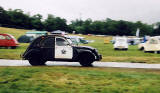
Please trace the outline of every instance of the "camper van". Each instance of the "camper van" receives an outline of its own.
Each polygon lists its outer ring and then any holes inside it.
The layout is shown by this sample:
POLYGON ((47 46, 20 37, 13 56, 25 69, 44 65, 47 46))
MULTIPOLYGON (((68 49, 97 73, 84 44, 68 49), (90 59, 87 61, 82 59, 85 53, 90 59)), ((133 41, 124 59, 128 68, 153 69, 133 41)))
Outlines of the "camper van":
POLYGON ((120 50, 118 49, 123 50, 128 50, 128 45, 127 38, 125 37, 117 37, 115 38, 114 49, 116 50, 120 50))

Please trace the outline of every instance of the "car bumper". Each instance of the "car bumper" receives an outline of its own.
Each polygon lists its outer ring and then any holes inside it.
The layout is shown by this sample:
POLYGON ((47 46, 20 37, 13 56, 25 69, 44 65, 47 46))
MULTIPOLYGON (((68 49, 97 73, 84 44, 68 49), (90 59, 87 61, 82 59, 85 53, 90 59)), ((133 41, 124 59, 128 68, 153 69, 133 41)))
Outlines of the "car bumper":
POLYGON ((120 49, 129 48, 127 46, 115 46, 117 47, 113 47, 116 48, 120 49))
POLYGON ((95 61, 100 61, 102 59, 102 55, 98 55, 95 61))

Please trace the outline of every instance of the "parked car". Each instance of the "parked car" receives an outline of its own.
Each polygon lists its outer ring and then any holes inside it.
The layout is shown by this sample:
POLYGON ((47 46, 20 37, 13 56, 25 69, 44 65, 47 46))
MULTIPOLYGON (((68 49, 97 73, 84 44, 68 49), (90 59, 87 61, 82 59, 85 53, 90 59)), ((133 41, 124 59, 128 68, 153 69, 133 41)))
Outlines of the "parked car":
POLYGON ((155 37, 151 37, 147 42, 139 44, 138 47, 139 50, 144 50, 144 52, 159 52, 160 50, 160 40, 159 39, 155 37))
POLYGON ((28 43, 32 42, 35 38, 32 36, 23 35, 18 38, 18 42, 23 43, 28 43))
POLYGON ((65 35, 65 37, 70 38, 73 42, 73 43, 78 45, 79 44, 88 44, 88 41, 83 38, 85 37, 75 36, 69 35, 65 35))
POLYGON ((76 36, 66 35, 65 36, 66 38, 71 40, 72 41, 72 45, 78 45, 80 43, 76 40, 78 39, 74 37, 76 36))
POLYGON ((58 35, 47 35, 45 36, 41 36, 37 38, 34 40, 33 41, 27 49, 22 56, 23 59, 28 60, 30 64, 34 66, 39 65, 45 65, 46 61, 65 61, 78 62, 83 66, 92 66, 92 64, 94 61, 98 61, 102 59, 102 57, 95 48, 84 46, 72 46, 72 45, 68 39, 66 37, 58 35))
POLYGON ((125 37, 118 37, 115 39, 114 48, 116 50, 120 49, 124 50, 128 50, 128 45, 127 38, 125 37))
POLYGON ((88 41, 83 38, 79 38, 80 42, 80 43, 84 44, 88 44, 88 41))
POLYGON ((19 45, 18 41, 14 38, 15 37, 9 34, 0 34, 0 47, 4 47, 14 49, 19 46, 19 45))
POLYGON ((128 44, 131 45, 137 45, 141 43, 142 39, 143 38, 128 38, 128 44))

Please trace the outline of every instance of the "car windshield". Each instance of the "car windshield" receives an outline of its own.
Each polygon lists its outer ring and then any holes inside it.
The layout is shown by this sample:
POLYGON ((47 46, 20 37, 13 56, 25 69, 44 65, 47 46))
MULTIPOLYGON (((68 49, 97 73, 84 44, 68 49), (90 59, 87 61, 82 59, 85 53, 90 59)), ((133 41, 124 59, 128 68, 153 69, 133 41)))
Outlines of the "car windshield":
POLYGON ((151 39, 149 43, 152 44, 158 44, 158 40, 154 39, 151 39))
POLYGON ((72 44, 72 43, 71 39, 67 39, 70 44, 72 44))
POLYGON ((74 45, 78 45, 78 44, 74 38, 69 38, 66 40, 68 40, 70 44, 74 45))
POLYGON ((11 35, 8 35, 12 38, 15 39, 15 37, 11 35))
POLYGON ((65 39, 61 38, 56 38, 56 45, 59 46, 65 46, 69 45, 69 41, 68 43, 65 39))
POLYGON ((127 40, 123 39, 117 39, 118 42, 125 42, 127 40))

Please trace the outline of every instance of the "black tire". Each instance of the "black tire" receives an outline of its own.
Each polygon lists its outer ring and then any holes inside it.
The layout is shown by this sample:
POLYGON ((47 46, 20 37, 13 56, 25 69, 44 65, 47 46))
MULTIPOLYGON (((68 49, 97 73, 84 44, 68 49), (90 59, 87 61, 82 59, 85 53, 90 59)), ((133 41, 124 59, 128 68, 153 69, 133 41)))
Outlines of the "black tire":
POLYGON ((88 53, 84 53, 80 55, 79 63, 83 66, 86 67, 92 67, 93 65, 92 64, 94 61, 94 56, 92 54, 88 53))
POLYGON ((114 50, 118 50, 118 48, 114 48, 114 50))
POLYGON ((144 53, 148 53, 148 51, 144 51, 144 53))
POLYGON ((144 49, 144 47, 140 48, 139 50, 143 51, 144 49))
POLYGON ((11 47, 4 47, 7 49, 11 49, 11 47))
POLYGON ((31 65, 34 66, 41 66, 46 65, 46 63, 45 65, 46 61, 39 58, 32 58, 28 60, 31 65))
POLYGON ((16 46, 12 46, 11 49, 16 49, 16 46))
POLYGON ((129 50, 127 49, 129 48, 124 48, 125 51, 129 50))

